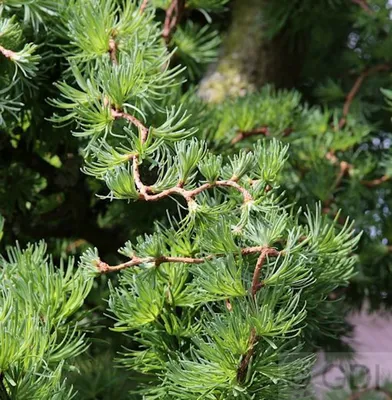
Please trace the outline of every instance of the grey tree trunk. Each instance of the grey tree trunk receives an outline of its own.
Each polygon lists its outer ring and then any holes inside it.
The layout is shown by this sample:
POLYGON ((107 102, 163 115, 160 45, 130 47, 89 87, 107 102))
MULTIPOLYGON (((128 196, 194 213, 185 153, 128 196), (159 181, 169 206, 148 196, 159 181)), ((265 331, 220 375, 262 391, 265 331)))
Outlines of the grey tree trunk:
POLYGON ((289 20, 285 27, 277 34, 271 38, 265 10, 267 0, 234 0, 232 12, 232 22, 224 40, 220 57, 217 63, 202 81, 200 86, 199 93, 201 97, 210 102, 220 102, 226 98, 240 96, 253 91, 270 82, 277 87, 294 87, 299 76, 302 56, 304 49, 304 42, 286 34, 289 30, 289 20))

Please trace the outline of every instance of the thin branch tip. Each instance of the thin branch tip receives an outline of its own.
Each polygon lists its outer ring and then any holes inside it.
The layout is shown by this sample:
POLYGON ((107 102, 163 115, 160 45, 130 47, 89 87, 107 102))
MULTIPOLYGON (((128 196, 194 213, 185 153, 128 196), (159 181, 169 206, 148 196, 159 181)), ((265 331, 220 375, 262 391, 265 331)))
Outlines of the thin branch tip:
POLYGON ((7 58, 11 60, 15 58, 15 52, 11 50, 9 50, 0 45, 0 53, 4 55, 7 58))

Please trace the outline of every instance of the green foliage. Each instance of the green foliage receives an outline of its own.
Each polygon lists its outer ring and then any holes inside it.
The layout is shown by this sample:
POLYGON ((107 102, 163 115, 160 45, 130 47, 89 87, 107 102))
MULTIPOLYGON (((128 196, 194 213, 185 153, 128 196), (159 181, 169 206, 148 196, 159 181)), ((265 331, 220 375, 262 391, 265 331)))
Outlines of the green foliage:
POLYGON ((62 1, 44 0, 3 0, 2 3, 2 7, 8 12, 13 13, 17 13, 21 12, 23 19, 23 23, 27 24, 31 24, 34 30, 38 30, 44 25, 46 24, 48 18, 52 17, 57 14, 58 8, 62 1))
POLYGON ((78 357, 76 364, 76 370, 68 374, 68 380, 77 390, 77 398, 88 400, 95 400, 97 397, 105 399, 111 397, 120 400, 130 399, 129 391, 133 388, 127 379, 128 371, 121 370, 114 364, 112 351, 102 352, 93 358, 85 353, 78 357))
POLYGON ((17 89, 21 90, 24 84, 30 84, 29 80, 35 76, 37 71, 37 65, 40 60, 40 55, 36 54, 37 45, 30 43, 24 43, 23 36, 22 27, 16 20, 15 16, 10 18, 4 17, 0 8, 0 56, 2 59, 2 64, 0 68, 2 76, 0 80, 0 91, 2 98, 0 105, 0 121, 2 126, 5 123, 3 113, 8 112, 14 115, 19 110, 22 105, 17 100, 18 98, 17 89))
POLYGON ((87 278, 81 269, 74 272, 72 259, 66 266, 55 267, 52 261, 46 254, 46 245, 41 244, 28 246, 25 250, 21 250, 18 246, 9 250, 7 257, 0 260, 1 265, 0 306, 1 315, 0 330, 0 339, 2 350, 0 358, 1 384, 10 399, 66 399, 74 397, 72 389, 67 386, 62 374, 69 364, 69 360, 84 351, 87 345, 83 331, 77 314, 92 286, 92 280, 87 278))
MULTIPOLYGON (((322 201, 324 212, 335 218, 341 208, 345 215, 351 214, 356 220, 355 229, 365 231, 358 253, 361 264, 358 268, 361 272, 352 282, 349 291, 349 298, 352 289, 352 306, 358 307, 366 296, 369 285, 380 290, 380 296, 373 296, 370 300, 376 309, 380 303, 389 306, 389 299, 381 294, 382 288, 388 290, 385 278, 388 274, 390 261, 388 220, 390 205, 389 197, 390 185, 390 134, 380 133, 373 122, 373 115, 381 112, 377 108, 365 118, 361 109, 353 109, 342 124, 341 110, 332 107, 328 108, 311 106, 302 101, 299 91, 274 90, 270 87, 266 87, 259 92, 234 100, 229 100, 218 106, 211 115, 213 132, 208 135, 213 137, 216 151, 223 152, 229 156, 240 148, 248 150, 250 145, 261 136, 267 136, 267 140, 277 138, 290 145, 289 153, 289 161, 279 179, 279 183, 293 201, 298 201, 304 206, 314 201, 322 201), (366 256, 370 254, 379 254, 377 263, 382 262, 383 268, 375 267, 375 258, 366 256)), ((383 88, 382 92, 389 102, 390 92, 383 88)), ((261 165, 271 165, 271 160, 262 160, 261 165)), ((284 152, 278 151, 284 159, 284 152)), ((382 97, 380 107, 384 107, 382 97)), ((324 101, 332 102, 323 96, 324 101)))

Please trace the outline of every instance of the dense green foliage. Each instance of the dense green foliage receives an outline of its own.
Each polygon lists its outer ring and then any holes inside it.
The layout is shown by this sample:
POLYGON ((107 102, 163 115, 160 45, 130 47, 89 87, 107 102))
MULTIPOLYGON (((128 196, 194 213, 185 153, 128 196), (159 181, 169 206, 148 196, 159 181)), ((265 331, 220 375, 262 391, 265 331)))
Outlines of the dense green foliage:
MULTIPOLYGON (((0 212, 5 218, 0 224, 4 257, 0 259, 0 399, 138 398, 151 399, 286 399, 311 395, 308 380, 317 348, 335 348, 348 327, 343 320, 349 306, 361 307, 366 297, 374 308, 391 305, 391 272, 390 178, 392 171, 389 104, 392 100, 390 76, 390 10, 386 1, 307 1, 263 2, 267 41, 284 33, 286 40, 303 44, 302 72, 295 89, 275 89, 272 82, 261 89, 215 105, 202 102, 195 87, 218 52, 231 3, 225 0, 150 1, 116 0, 2 0, 0 6, 0 212), (82 253, 77 266, 67 256, 82 253), (27 244, 45 238, 52 256, 48 256, 45 243, 27 244)), ((331 399, 348 395, 331 392, 331 399)))

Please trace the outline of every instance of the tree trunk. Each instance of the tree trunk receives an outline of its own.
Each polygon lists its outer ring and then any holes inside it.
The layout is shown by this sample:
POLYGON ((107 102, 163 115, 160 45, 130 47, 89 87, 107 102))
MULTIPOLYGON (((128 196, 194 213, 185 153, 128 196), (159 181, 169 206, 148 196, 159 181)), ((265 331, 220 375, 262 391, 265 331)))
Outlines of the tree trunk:
POLYGON ((240 96, 253 91, 269 82, 279 88, 289 88, 295 86, 300 74, 302 57, 304 50, 305 41, 298 37, 293 37, 289 19, 280 32, 271 37, 266 10, 266 0, 234 0, 232 12, 232 22, 224 41, 220 58, 201 83, 199 93, 201 97, 210 102, 220 102, 226 98, 240 96), (291 36, 289 40, 288 32, 291 32, 291 36))

